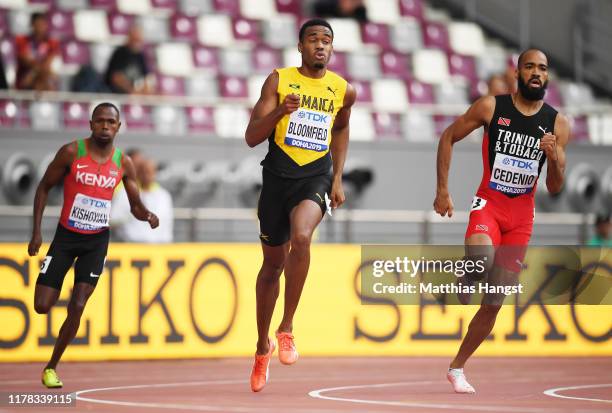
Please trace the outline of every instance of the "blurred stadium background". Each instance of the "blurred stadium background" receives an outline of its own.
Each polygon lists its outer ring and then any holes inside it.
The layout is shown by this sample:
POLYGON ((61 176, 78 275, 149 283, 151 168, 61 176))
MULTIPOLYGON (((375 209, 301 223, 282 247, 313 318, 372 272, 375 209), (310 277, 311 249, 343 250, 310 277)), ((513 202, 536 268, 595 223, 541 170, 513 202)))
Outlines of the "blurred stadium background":
MULTIPOLYGON (((313 1, 271 0, 0 0, 0 46, 9 84, 14 81, 16 64, 14 36, 29 33, 30 15, 36 11, 48 11, 51 35, 60 39, 61 52, 54 64, 60 80, 59 91, 39 93, 11 89, 0 92, 2 191, 0 198, 1 241, 24 241, 28 238, 30 208, 36 183, 59 144, 87 135, 90 110, 94 104, 107 99, 121 105, 124 127, 116 143, 124 149, 136 147, 160 163, 159 182, 172 193, 176 210, 175 241, 258 241, 254 211, 260 177, 258 162, 264 156, 266 143, 254 151, 247 148, 242 138, 250 111, 264 79, 274 67, 300 64, 296 46, 299 24, 312 15, 313 1), (125 42, 126 34, 134 23, 143 27, 146 60, 156 81, 157 95, 110 95, 70 92, 74 77, 81 67, 91 65, 102 77, 113 49, 125 42)), ((436 140, 443 129, 477 97, 487 93, 487 81, 493 74, 503 74, 521 49, 531 46, 543 48, 550 57, 551 80, 545 99, 571 117, 572 135, 568 151, 567 185, 562 195, 552 200, 544 191, 539 192, 534 242, 580 244, 590 237, 593 214, 612 205, 612 78, 609 74, 611 29, 604 23, 612 17, 612 4, 605 1, 482 1, 366 0, 367 22, 333 18, 335 54, 329 67, 349 79, 357 88, 359 100, 352 114, 350 157, 347 170, 349 199, 346 207, 320 228, 319 240, 327 242, 408 242, 461 243, 467 215, 459 213, 454 221, 441 222, 429 212, 434 193, 436 140)), ((458 211, 466 211, 481 174, 480 148, 481 130, 456 147, 450 188, 458 211)), ((45 238, 51 237, 55 222, 46 220, 45 238)), ((48 209, 49 216, 56 215, 58 210, 48 209)), ((57 196, 50 203, 62 202, 57 196)))
MULTIPOLYGON (((106 274, 86 311, 87 324, 67 352, 65 360, 251 355, 255 336, 254 280, 261 260, 255 209, 261 179, 260 166, 267 144, 249 150, 242 135, 264 78, 276 67, 301 63, 296 47, 299 24, 312 15, 313 0, 0 0, 0 47, 9 86, 15 81, 16 55, 14 37, 29 32, 30 16, 36 11, 48 11, 51 35, 59 39, 61 51, 54 64, 60 86, 58 91, 37 92, 12 89, 0 91, 0 235, 2 288, 0 343, 4 361, 46 360, 63 317, 37 316, 30 306, 38 267, 37 259, 27 257, 25 244, 31 232, 31 206, 36 185, 59 145, 88 134, 89 111, 99 102, 112 101, 121 107, 123 127, 115 143, 124 149, 136 148, 159 163, 158 182, 172 194, 175 210, 174 243, 166 246, 111 245, 106 274), (123 44, 131 25, 143 27, 144 51, 158 91, 154 96, 72 92, 74 76, 86 65, 102 77, 114 48, 123 44)), ((435 160, 438 135, 477 97, 486 94, 489 77, 510 71, 520 49, 537 46, 549 54, 551 72, 546 100, 570 117, 572 125, 565 190, 553 199, 539 186, 533 244, 583 245, 592 235, 595 214, 612 206, 612 52, 612 2, 601 0, 454 0, 365 0, 367 23, 348 18, 329 18, 335 32, 333 57, 329 68, 348 78, 359 91, 351 119, 351 140, 345 176, 347 203, 319 226, 310 274, 296 321, 302 354, 449 355, 455 351, 473 308, 440 309, 434 302, 402 309, 386 302, 379 306, 361 306, 356 279, 360 266, 359 243, 462 243, 470 202, 481 177, 481 129, 455 147, 450 183, 457 213, 451 220, 437 218, 431 210, 435 189, 435 160), (322 347, 318 338, 322 335, 338 337, 322 347)), ((610 355, 609 307, 571 308, 559 306, 547 312, 503 309, 497 327, 501 333, 485 344, 479 355, 610 355)), ((51 195, 44 219, 44 241, 51 241, 62 199, 60 190, 51 195)), ((66 306, 69 290, 65 287, 58 307, 66 306)))

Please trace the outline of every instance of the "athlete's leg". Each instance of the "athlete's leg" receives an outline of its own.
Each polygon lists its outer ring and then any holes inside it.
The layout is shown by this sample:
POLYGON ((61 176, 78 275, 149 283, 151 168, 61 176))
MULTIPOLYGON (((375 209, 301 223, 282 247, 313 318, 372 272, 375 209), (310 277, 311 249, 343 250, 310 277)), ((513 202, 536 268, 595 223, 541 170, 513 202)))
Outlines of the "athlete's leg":
POLYGON ((44 314, 48 313, 53 306, 54 306, 58 299, 61 291, 53 287, 41 284, 36 284, 35 289, 34 303, 34 307, 35 311, 39 314, 44 314))
POLYGON ((69 343, 73 340, 77 333, 83 311, 88 300, 96 287, 91 284, 83 282, 75 283, 68 307, 67 317, 60 329, 58 337, 50 360, 45 369, 55 369, 62 355, 69 343))
POLYGON ((256 287, 256 299, 257 305, 256 309, 257 317, 258 338, 257 347, 257 354, 263 355, 268 353, 269 349, 268 333, 271 320, 279 292, 279 279, 283 271, 285 265, 285 261, 289 250, 289 244, 288 242, 279 246, 269 246, 262 243, 263 257, 263 262, 257 278, 256 287))
POLYGON ((290 216, 290 241, 291 247, 287 259, 285 269, 285 277, 286 281, 285 292, 285 302, 283 318, 279 326, 278 331, 283 332, 291 332, 293 327, 293 318, 298 305, 305 281, 308 273, 310 261, 310 246, 313 233, 318 224, 321 222, 323 216, 321 206, 312 200, 305 199, 292 209, 290 216))
POLYGON ((56 235, 42 264, 36 283, 34 297, 34 309, 39 314, 47 314, 59 298, 65 275, 72 265, 75 257, 71 247, 63 241, 62 235, 56 235))

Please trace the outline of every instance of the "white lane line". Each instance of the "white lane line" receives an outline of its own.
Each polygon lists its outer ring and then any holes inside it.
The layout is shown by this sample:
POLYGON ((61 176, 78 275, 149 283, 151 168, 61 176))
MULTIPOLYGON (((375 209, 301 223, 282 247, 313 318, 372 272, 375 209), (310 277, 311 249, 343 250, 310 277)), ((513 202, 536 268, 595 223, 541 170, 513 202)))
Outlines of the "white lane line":
MULTIPOLYGON (((548 413, 557 413, 560 409, 549 409, 522 407, 496 406, 490 405, 467 405, 459 404, 425 403, 415 402, 361 399, 338 397, 322 395, 326 393, 347 390, 366 389, 405 386, 415 386, 435 384, 439 384, 441 381, 414 381, 412 382, 402 382, 371 384, 352 386, 347 386, 328 388, 310 391, 309 396, 316 398, 328 400, 357 403, 364 404, 394 406, 448 410, 465 410, 490 412, 503 412, 548 413)), ((465 395, 466 399, 474 396, 465 395)))
POLYGON ((558 393, 570 390, 575 390, 588 389, 599 388, 612 387, 612 382, 607 384, 599 384, 585 385, 564 387, 560 387, 546 390, 543 393, 548 396, 560 398, 565 399, 575 400, 590 401, 608 403, 612 403, 612 400, 608 399, 601 399, 580 397, 570 396, 560 394, 558 393))

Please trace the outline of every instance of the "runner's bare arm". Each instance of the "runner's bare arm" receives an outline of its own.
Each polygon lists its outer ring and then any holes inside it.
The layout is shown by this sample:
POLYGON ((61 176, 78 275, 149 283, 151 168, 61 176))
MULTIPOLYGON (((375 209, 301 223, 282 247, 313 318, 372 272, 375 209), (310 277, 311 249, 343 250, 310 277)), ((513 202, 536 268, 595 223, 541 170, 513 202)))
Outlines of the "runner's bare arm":
POLYGON ((356 91, 351 84, 347 84, 343 105, 337 114, 332 129, 332 140, 330 149, 331 151, 333 166, 333 174, 331 194, 330 196, 332 209, 339 207, 344 203, 345 199, 342 183, 342 176, 348 147, 349 137, 349 124, 351 109, 356 99, 356 91))
POLYGON ((279 79, 278 72, 273 71, 267 78, 262 87, 260 97, 253 109, 249 123, 245 132, 245 140, 250 147, 254 147, 267 139, 276 125, 285 115, 293 112, 299 108, 300 99, 299 95, 292 94, 287 96, 281 105, 278 104, 278 95, 277 91, 279 79))
POLYGON ((565 160, 565 148, 569 139, 570 129, 569 122, 566 116, 558 114, 555 121, 554 131, 555 135, 548 133, 544 135, 540 142, 540 148, 545 151, 547 158, 547 170, 546 185, 548 190, 551 194, 555 194, 561 191, 564 182, 565 160))
POLYGON ((73 142, 61 147, 56 154, 55 157, 48 166, 38 186, 35 194, 33 210, 33 217, 32 236, 28 248, 28 254, 31 256, 36 256, 42 243, 41 228, 42 217, 47 201, 49 191, 63 179, 76 155, 76 148, 73 142))
POLYGON ((124 154, 122 161, 124 169, 123 181, 130 206, 131 213, 140 221, 146 221, 150 224, 151 228, 156 228, 159 224, 158 217, 144 206, 140 197, 138 186, 136 180, 136 170, 130 157, 124 154))
POLYGON ((487 96, 479 99, 471 105, 469 109, 449 126, 443 133, 439 141, 437 156, 437 189, 434 204, 435 211, 442 216, 449 215, 447 216, 452 217, 454 207, 448 189, 448 176, 452 155, 452 148, 454 144, 462 139, 479 127, 487 125, 493 115, 495 107, 495 98, 491 96, 487 96))

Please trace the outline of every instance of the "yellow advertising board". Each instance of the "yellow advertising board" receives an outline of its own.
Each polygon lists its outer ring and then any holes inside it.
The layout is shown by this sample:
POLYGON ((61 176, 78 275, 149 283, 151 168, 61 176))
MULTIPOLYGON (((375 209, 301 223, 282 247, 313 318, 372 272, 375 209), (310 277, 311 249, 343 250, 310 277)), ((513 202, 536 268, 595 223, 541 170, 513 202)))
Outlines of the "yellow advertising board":
MULTIPOLYGON (((65 353, 64 360, 106 360, 245 356, 254 354, 256 338, 255 282, 261 261, 261 248, 255 244, 176 244, 161 246, 111 244, 104 272, 85 310, 77 338, 65 353)), ((314 245, 312 249, 311 269, 294 322, 296 342, 302 355, 358 356, 376 356, 453 355, 477 306, 442 306, 424 297, 419 305, 397 305, 392 302, 362 303, 359 281, 361 254, 359 245, 314 245)), ((526 306, 507 305, 501 310, 493 335, 478 351, 478 355, 530 355, 539 356, 612 355, 612 306, 544 305, 535 302, 526 306)), ((73 278, 72 271, 68 272, 59 302, 49 314, 36 314, 33 308, 33 298, 38 269, 43 257, 29 258, 26 244, 0 244, 0 362, 48 360, 57 333, 64 319, 73 278)), ((282 287, 271 328, 279 324, 283 306, 282 287)))

